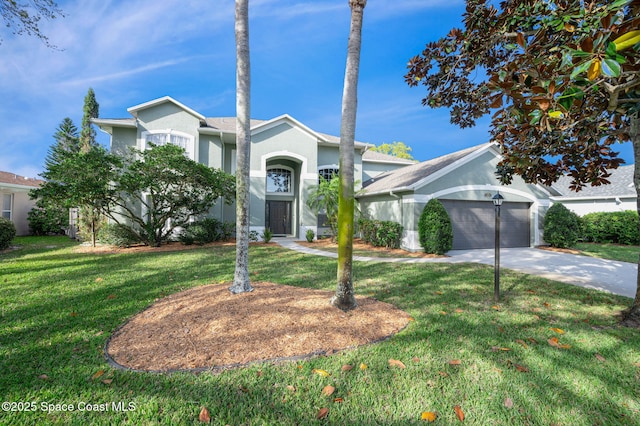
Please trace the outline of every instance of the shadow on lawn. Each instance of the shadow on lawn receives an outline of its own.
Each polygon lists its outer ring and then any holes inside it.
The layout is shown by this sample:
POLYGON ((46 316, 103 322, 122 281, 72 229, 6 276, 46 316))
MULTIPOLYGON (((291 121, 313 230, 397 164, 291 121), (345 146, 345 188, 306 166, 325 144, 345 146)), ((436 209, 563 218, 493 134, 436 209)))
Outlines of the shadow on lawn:
MULTIPOLYGON (((13 420, 90 421, 96 425, 116 422, 182 424, 194 422, 201 407, 206 406, 217 424, 313 424, 319 407, 330 407, 329 417, 323 423, 404 425, 421 423, 420 412, 435 408, 444 422, 455 421, 450 401, 459 401, 472 425, 489 417, 501 424, 548 424, 557 418, 574 420, 573 424, 633 424, 640 420, 637 398, 639 389, 637 368, 630 364, 639 361, 640 338, 634 331, 617 328, 611 315, 625 299, 507 271, 503 273, 503 300, 496 306, 492 301, 492 268, 473 264, 460 265, 438 264, 421 265, 355 264, 356 293, 394 304, 416 319, 406 330, 383 343, 301 363, 289 363, 278 366, 258 365, 221 374, 144 374, 108 369, 101 351, 110 333, 156 299, 197 285, 231 280, 234 264, 233 248, 220 250, 198 249, 175 256, 170 252, 135 255, 99 255, 66 253, 54 250, 30 255, 29 278, 24 278, 19 255, 11 254, 11 262, 0 263, 3 279, 0 343, 0 390, 8 399, 49 399, 53 402, 94 401, 136 401, 138 410, 125 413, 19 413, 13 420), (325 384, 334 384, 345 403, 336 403, 320 393, 325 384), (553 336, 572 345, 565 350, 550 346, 546 341, 553 336), (369 363, 369 369, 340 372, 344 364, 369 363), (407 369, 389 369, 389 358, 404 360, 407 369), (324 368, 333 374, 328 380, 312 373, 313 368, 324 368), (563 328, 567 334, 557 335, 550 328, 563 328), (506 398, 513 400, 513 408, 504 407, 506 398), (460 359, 459 366, 449 362, 460 359)), ((335 287, 335 260, 308 256, 274 247, 258 247, 251 250, 252 279, 330 290, 335 287)))

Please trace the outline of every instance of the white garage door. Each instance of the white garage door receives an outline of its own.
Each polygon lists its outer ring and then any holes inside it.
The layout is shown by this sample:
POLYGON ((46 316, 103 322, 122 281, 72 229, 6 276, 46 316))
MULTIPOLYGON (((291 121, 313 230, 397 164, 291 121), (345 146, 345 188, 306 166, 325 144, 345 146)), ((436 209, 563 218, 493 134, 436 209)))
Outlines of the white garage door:
MULTIPOLYGON (((453 249, 470 249, 491 248, 495 247, 495 209, 491 201, 440 200, 449 214, 452 222, 453 232, 453 249)), ((504 202, 501 208, 501 247, 530 247, 530 226, 529 203, 522 203, 504 202)))

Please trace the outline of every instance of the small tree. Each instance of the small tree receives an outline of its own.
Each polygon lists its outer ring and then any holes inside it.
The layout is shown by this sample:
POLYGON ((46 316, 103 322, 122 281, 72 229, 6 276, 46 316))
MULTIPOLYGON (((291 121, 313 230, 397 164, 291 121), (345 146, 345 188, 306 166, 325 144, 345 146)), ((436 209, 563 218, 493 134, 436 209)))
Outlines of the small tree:
POLYGON ((114 191, 117 195, 112 198, 111 204, 120 208, 115 210, 110 206, 106 213, 113 219, 119 222, 118 215, 122 216, 133 225, 133 229, 144 243, 156 247, 169 238, 175 228, 185 226, 192 216, 204 215, 215 203, 219 197, 224 197, 227 203, 231 203, 235 193, 234 177, 218 169, 213 169, 186 157, 184 149, 175 145, 155 146, 151 144, 152 148, 141 152, 134 150, 130 158, 127 159, 115 180, 114 191), (137 208, 143 206, 142 212, 137 208))
POLYGON ((581 228, 580 218, 573 212, 568 209, 562 204, 556 203, 550 207, 545 216, 544 220, 543 237, 545 241, 554 247, 561 248, 569 248, 575 246, 581 235, 581 228))
POLYGON ((441 202, 434 198, 429 201, 425 206, 420 216, 418 226, 420 243, 426 253, 431 253, 441 255, 452 249, 453 235, 452 226, 450 218, 446 210, 441 202))
POLYGON ((121 163, 120 158, 108 153, 103 147, 95 147, 87 152, 62 152, 58 162, 52 165, 40 175, 46 180, 44 184, 30 192, 31 198, 43 198, 45 203, 49 203, 69 208, 81 206, 92 211, 91 220, 87 225, 91 236, 92 244, 95 245, 97 228, 96 223, 100 213, 108 210, 110 203, 118 196, 111 184, 116 178, 116 173, 121 163))
POLYGON ((332 237, 335 238, 337 234, 338 208, 338 195, 340 182, 338 178, 326 179, 321 176, 319 185, 311 190, 306 204, 317 213, 321 211, 324 211, 327 217, 328 224, 320 224, 323 225, 328 225, 331 231, 332 237))

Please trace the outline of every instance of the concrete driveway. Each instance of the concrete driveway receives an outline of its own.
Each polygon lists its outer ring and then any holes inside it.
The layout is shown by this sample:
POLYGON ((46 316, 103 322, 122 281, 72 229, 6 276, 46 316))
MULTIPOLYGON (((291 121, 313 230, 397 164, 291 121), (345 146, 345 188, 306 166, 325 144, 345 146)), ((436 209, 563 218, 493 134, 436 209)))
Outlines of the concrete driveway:
MULTIPOLYGON (((540 276, 562 282, 612 293, 629 297, 635 297, 637 278, 637 264, 600 259, 584 256, 553 252, 534 248, 502 248, 500 267, 540 276)), ((480 249, 478 250, 454 250, 447 253, 448 257, 431 259, 419 258, 382 258, 354 256, 355 261, 397 263, 458 263, 469 262, 494 265, 494 249, 480 249)), ((305 247, 290 239, 273 239, 284 247, 309 254, 318 255, 337 258, 337 254, 305 247)))

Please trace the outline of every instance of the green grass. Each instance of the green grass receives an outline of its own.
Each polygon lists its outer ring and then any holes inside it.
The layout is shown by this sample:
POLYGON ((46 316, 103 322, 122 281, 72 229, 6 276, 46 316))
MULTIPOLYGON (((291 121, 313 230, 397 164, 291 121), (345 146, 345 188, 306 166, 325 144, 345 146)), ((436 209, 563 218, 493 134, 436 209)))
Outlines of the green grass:
MULTIPOLYGON (((35 412, 0 412, 0 425, 72 424, 196 425, 201 407, 207 407, 215 425, 401 425, 424 424, 420 417, 425 410, 438 412, 437 424, 457 424, 453 406, 459 405, 466 414, 465 425, 640 425, 640 332, 616 326, 616 314, 630 303, 629 299, 504 270, 502 277, 503 299, 497 306, 493 302, 493 269, 474 264, 355 264, 356 292, 389 302, 410 313, 414 320, 403 332, 381 343, 310 360, 277 365, 263 364, 220 373, 147 374, 115 370, 106 365, 103 349, 109 334, 126 320, 161 297, 195 286, 229 281, 233 278, 234 248, 196 248, 187 251, 141 254, 79 254, 67 238, 18 238, 21 249, 0 255, 0 393, 5 401, 34 403, 35 412), (49 404, 74 404, 75 412, 47 411, 49 404), (108 411, 78 411, 78 405, 88 403, 108 411), (548 345, 552 336, 571 348, 561 349, 548 345), (390 368, 388 359, 402 360, 406 369, 390 368), (329 398, 320 392, 329 383, 337 389, 329 398), (116 411, 118 403, 132 404, 133 411, 116 411), (330 409, 326 419, 315 419, 321 407, 330 409), (332 373, 328 378, 312 373, 318 368, 332 373), (340 371, 345 363, 356 367, 349 372, 340 371), (460 360, 460 365, 450 365, 450 360, 460 360), (365 370, 357 368, 362 362, 369 367, 365 370), (551 328, 565 330, 560 335, 551 328)), ((289 252, 275 245, 251 247, 251 266, 253 279, 323 289, 335 287, 335 260, 289 252)))
POLYGON ((633 263, 638 263, 638 259, 640 254, 640 246, 634 246, 611 244, 579 243, 574 247, 585 255, 598 258, 615 260, 633 263))

